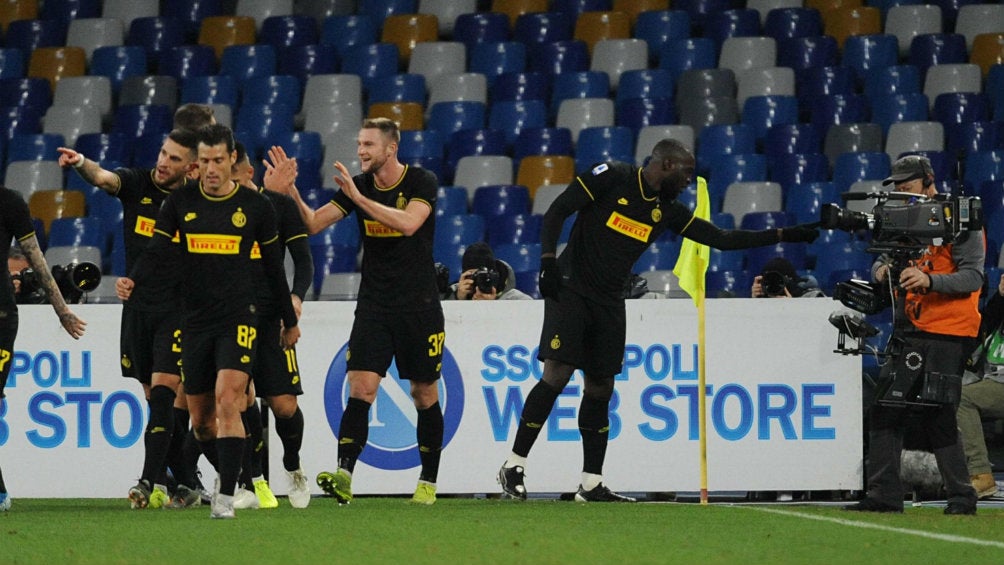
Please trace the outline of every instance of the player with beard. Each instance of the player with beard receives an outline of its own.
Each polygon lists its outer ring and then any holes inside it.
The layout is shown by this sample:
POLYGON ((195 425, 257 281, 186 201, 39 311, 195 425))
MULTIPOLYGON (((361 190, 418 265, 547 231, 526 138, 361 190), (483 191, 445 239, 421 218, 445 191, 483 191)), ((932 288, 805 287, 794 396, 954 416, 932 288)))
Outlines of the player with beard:
POLYGON ((576 177, 546 211, 541 232, 542 254, 538 288, 546 301, 538 357, 544 363, 543 376, 526 398, 511 454, 496 476, 506 497, 525 500, 524 470, 527 457, 556 399, 577 368, 584 372, 584 389, 578 416, 583 452, 582 479, 574 498, 581 502, 635 502, 632 498, 615 493, 602 484, 602 468, 608 441, 608 412, 616 375, 621 372, 625 348, 626 318, 623 290, 633 265, 650 244, 668 230, 702 244, 721 249, 741 249, 785 242, 812 242, 819 233, 806 225, 760 231, 720 229, 698 217, 676 198, 694 178, 695 156, 677 140, 665 139, 656 144, 643 169, 621 161, 596 164, 589 171, 576 177), (577 212, 569 241, 560 257, 556 257, 557 243, 565 218, 577 212))
MULTIPOLYGON (((444 323, 432 251, 435 216, 434 211, 438 181, 432 172, 399 162, 397 155, 400 133, 397 123, 385 118, 365 119, 356 139, 362 173, 353 177, 341 162, 334 163, 339 174, 334 178, 341 189, 330 202, 313 211, 293 189, 288 192, 296 200, 309 233, 315 233, 355 212, 363 239, 362 278, 347 357, 348 401, 340 423, 337 471, 318 473, 317 485, 344 504, 352 500, 351 481, 353 470, 368 438, 369 411, 392 359, 396 361, 400 378, 411 380, 411 393, 417 412, 417 440, 421 464, 418 484, 411 502, 434 505, 444 426, 437 388, 445 338, 444 323)), ((285 158, 281 150, 269 153, 275 166, 285 158)))
MULTIPOLYGON (((177 270, 166 270, 158 277, 134 292, 134 282, 127 277, 118 278, 116 288, 123 301, 120 338, 122 376, 138 379, 142 385, 150 408, 150 418, 144 436, 145 455, 143 469, 137 485, 131 488, 128 495, 133 508, 159 508, 168 504, 165 470, 175 430, 187 431, 188 411, 175 407, 181 381, 180 370, 181 357, 180 342, 181 313, 177 305, 181 301, 176 292, 177 270)), ((162 143, 155 168, 120 168, 110 172, 73 149, 59 148, 59 164, 64 167, 72 166, 84 180, 119 199, 123 208, 123 225, 127 273, 131 270, 153 237, 155 220, 162 203, 167 196, 185 184, 189 172, 196 169, 197 136, 193 131, 174 129, 162 143)), ((180 493, 193 505, 199 498, 188 491, 180 493)), ((168 253, 177 253, 177 249, 168 249, 168 253)))

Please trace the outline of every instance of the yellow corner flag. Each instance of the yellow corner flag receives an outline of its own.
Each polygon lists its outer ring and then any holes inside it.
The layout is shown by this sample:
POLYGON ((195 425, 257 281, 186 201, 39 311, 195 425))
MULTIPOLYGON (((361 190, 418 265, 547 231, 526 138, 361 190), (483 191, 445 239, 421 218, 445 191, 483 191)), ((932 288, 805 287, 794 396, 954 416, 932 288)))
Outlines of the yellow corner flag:
MULTIPOLYGON (((706 273, 710 260, 710 251, 709 246, 697 243, 686 238, 682 244, 677 263, 673 269, 673 273, 678 277, 680 286, 684 290, 691 296, 696 305, 700 306, 705 297, 705 283, 706 273)), ((705 220, 710 220, 710 206, 706 179, 699 176, 697 180, 697 198, 694 216, 705 220)))

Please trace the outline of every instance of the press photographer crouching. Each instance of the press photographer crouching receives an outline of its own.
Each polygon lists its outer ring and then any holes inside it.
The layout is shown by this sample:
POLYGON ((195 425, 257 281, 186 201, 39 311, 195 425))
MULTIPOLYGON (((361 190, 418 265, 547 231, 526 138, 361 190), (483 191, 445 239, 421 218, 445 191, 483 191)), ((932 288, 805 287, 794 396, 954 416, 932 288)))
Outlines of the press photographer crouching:
POLYGON ((855 281, 837 289, 836 295, 845 305, 869 313, 877 313, 882 295, 892 298, 894 309, 893 330, 879 377, 875 403, 869 414, 869 449, 866 498, 844 509, 869 512, 903 512, 905 489, 899 473, 905 425, 909 416, 915 415, 932 448, 947 496, 946 514, 975 515, 977 496, 971 483, 955 416, 969 341, 977 336, 980 324, 978 304, 983 278, 984 242, 980 221, 970 222, 970 210, 977 216, 980 201, 937 195, 932 167, 925 157, 907 156, 896 161, 883 185, 893 184, 895 192, 882 197, 868 223, 873 223, 872 251, 883 253, 872 268, 874 296, 869 296, 866 283, 855 281))
POLYGON ((443 299, 450 300, 508 300, 533 299, 515 287, 515 274, 509 265, 504 261, 496 259, 490 246, 484 242, 477 242, 467 247, 462 258, 462 273, 459 281, 450 286, 450 290, 443 299))
MULTIPOLYGON (((63 266, 55 265, 51 267, 51 272, 67 304, 78 304, 84 302, 85 293, 93 290, 100 284, 102 273, 98 266, 89 262, 81 262, 63 266)), ((8 268, 17 304, 45 304, 49 302, 40 280, 21 251, 12 247, 8 256, 8 268)))
POLYGON ((764 264, 759 275, 755 276, 751 289, 751 296, 755 298, 776 298, 823 297, 824 295, 815 278, 811 276, 799 276, 790 261, 781 257, 775 257, 764 264))

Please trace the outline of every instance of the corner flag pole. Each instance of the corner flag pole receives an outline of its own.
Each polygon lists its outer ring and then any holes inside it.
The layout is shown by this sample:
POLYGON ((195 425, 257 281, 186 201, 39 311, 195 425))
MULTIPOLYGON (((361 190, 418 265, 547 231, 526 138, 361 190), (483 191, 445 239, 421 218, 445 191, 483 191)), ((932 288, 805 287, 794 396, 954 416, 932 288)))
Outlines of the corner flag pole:
MULTIPOLYGON (((707 245, 700 244, 686 238, 682 245, 678 260, 673 270, 679 280, 680 287, 693 298, 698 311, 698 404, 700 459, 700 504, 708 505, 707 463, 706 400, 704 392, 706 388, 705 353, 705 280, 711 252, 707 245)), ((697 200, 693 217, 705 220, 710 219, 710 205, 706 180, 702 177, 697 177, 697 200)))

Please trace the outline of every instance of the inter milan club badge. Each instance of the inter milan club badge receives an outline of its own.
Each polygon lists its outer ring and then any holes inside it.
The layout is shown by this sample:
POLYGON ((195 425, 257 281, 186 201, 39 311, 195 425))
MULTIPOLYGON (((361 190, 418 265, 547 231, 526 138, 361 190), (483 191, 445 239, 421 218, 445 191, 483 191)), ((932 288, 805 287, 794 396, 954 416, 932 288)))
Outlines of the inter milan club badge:
POLYGON ((234 226, 239 228, 243 227, 246 223, 247 219, 240 208, 232 216, 232 222, 234 226))
POLYGON ((407 205, 407 201, 403 195, 404 194, 399 194, 396 201, 396 208, 401 210, 405 209, 406 205, 407 205))
POLYGON ((662 214, 661 209, 657 208, 656 208, 652 210, 651 215, 653 221, 657 223, 661 220, 662 216, 662 214))

